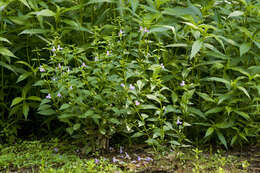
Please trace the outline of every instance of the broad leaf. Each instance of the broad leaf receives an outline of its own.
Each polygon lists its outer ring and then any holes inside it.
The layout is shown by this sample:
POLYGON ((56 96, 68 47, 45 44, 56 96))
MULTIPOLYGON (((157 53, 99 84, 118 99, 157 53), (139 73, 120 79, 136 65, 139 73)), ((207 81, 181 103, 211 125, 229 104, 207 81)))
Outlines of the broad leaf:
POLYGON ((13 99, 11 106, 12 107, 17 104, 18 104, 24 100, 24 98, 20 97, 15 97, 17 98, 13 99))
POLYGON ((16 57, 10 50, 4 47, 0 47, 0 54, 4 55, 2 56, 16 57))
POLYGON ((193 43, 192 48, 190 58, 191 59, 197 54, 202 47, 203 46, 203 42, 201 40, 197 40, 193 43))
POLYGON ((228 17, 228 18, 233 17, 237 17, 243 15, 245 13, 242 11, 235 11, 231 13, 230 13, 228 17))
POLYGON ((226 140, 222 133, 221 132, 217 130, 216 133, 217 131, 217 135, 222 144, 224 145, 226 149, 228 149, 226 140))
POLYGON ((29 104, 25 102, 23 104, 23 112, 25 119, 26 121, 28 116, 29 110, 29 104))
POLYGON ((241 56, 249 51, 251 47, 251 44, 249 43, 243 43, 240 47, 240 56, 241 56))
POLYGON ((213 127, 209 127, 206 132, 206 133, 204 137, 205 138, 209 136, 213 133, 215 129, 213 127))

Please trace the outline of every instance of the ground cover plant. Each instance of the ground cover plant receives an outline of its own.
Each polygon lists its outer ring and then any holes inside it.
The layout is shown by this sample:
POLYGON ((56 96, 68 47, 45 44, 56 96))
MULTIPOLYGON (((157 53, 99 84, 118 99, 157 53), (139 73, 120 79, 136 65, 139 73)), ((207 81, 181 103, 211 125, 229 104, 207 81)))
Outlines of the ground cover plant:
POLYGON ((226 155, 219 150, 215 153, 207 154, 198 149, 188 150, 165 151, 162 153, 156 153, 152 150, 148 148, 144 149, 140 147, 127 149, 122 147, 112 149, 107 153, 102 156, 97 153, 90 157, 84 154, 79 146, 61 142, 56 139, 47 142, 41 141, 25 141, 9 146, 1 146, 0 153, 0 168, 1 172, 30 172, 55 173, 53 172, 65 173, 96 172, 100 173, 109 172, 117 173, 124 172, 179 172, 214 172, 218 173, 227 172, 237 172, 241 173, 248 172, 254 172, 254 170, 250 169, 250 165, 244 157, 238 157, 234 155, 226 155))
POLYGON ((147 144, 157 151, 185 148, 193 146, 221 146, 226 149, 241 147, 245 144, 259 144, 260 123, 259 114, 260 82, 260 57, 259 53, 260 45, 260 2, 256 0, 211 0, 207 1, 193 0, 182 1, 176 0, 29 0, 5 0, 0 2, 0 66, 1 70, 0 81, 0 143, 14 143, 19 138, 35 138, 56 136, 61 139, 69 138, 84 146, 84 154, 108 151, 110 146, 116 145, 147 144))

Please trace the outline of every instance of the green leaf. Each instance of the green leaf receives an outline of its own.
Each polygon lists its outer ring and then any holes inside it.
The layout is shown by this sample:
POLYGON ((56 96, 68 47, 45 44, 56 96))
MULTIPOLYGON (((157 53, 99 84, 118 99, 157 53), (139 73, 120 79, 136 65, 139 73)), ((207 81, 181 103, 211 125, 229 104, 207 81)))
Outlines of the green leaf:
POLYGON ((226 149, 228 149, 226 140, 222 133, 221 132, 217 130, 216 133, 217 131, 217 135, 222 144, 224 145, 226 149))
POLYGON ((228 17, 228 18, 233 17, 235 17, 243 15, 245 13, 242 11, 235 11, 231 13, 230 13, 228 17))
POLYGON ((189 107, 188 109, 190 112, 203 118, 206 119, 205 115, 202 111, 201 113, 201 110, 198 109, 193 107, 189 107))
POLYGON ((176 103, 178 100, 178 95, 173 91, 172 90, 171 98, 173 103, 176 103))
POLYGON ((165 109, 165 114, 172 112, 177 113, 181 113, 181 111, 180 110, 176 108, 171 105, 167 105, 165 109))
POLYGON ((203 43, 201 40, 197 40, 193 43, 192 48, 190 58, 191 59, 197 54, 202 47, 203 43))
POLYGON ((206 132, 206 133, 204 137, 205 138, 209 136, 213 133, 215 129, 213 127, 209 127, 206 132))
POLYGON ((43 100, 39 97, 35 96, 30 96, 26 99, 29 100, 36 101, 40 101, 43 100))
POLYGON ((170 30, 174 33, 175 33, 175 29, 174 26, 164 25, 154 25, 150 30, 150 32, 159 32, 163 33, 169 30, 170 30))
POLYGON ((75 131, 79 129, 81 125, 81 124, 78 123, 73 125, 73 130, 75 131))
POLYGON ((13 99, 11 106, 12 107, 17 104, 18 104, 24 100, 24 98, 20 97, 15 97, 17 98, 13 99))
POLYGON ((32 72, 26 72, 21 75, 19 77, 16 82, 17 83, 18 83, 26 79, 27 78, 32 75, 32 72))
POLYGON ((234 122, 230 121, 223 121, 225 122, 217 123, 214 125, 216 128, 222 129, 226 129, 232 127, 234 124, 234 122))
POLYGON ((47 16, 45 17, 55 16, 56 14, 52 11, 48 9, 45 9, 38 12, 36 12, 34 13, 38 16, 47 16))
POLYGON ((236 135, 232 137, 231 144, 229 145, 233 146, 236 141, 238 136, 236 135))
POLYGON ((84 113, 84 114, 79 117, 80 118, 85 118, 92 117, 94 115, 94 111, 92 110, 88 110, 88 111, 84 113))
POLYGON ((206 101, 215 103, 215 102, 208 94, 204 93, 196 92, 198 95, 206 101))
POLYGON ((130 0, 130 2, 133 13, 135 13, 135 12, 139 5, 139 0, 130 0))
POLYGON ((260 48, 260 43, 256 41, 253 41, 255 45, 256 45, 259 50, 260 48))
POLYGON ((222 78, 216 77, 210 77, 201 79, 203 81, 211 81, 220 82, 225 84, 230 87, 230 82, 227 80, 222 78))
POLYGON ((243 92, 250 100, 251 98, 249 94, 245 88, 241 86, 236 87, 243 92))
POLYGON ((42 115, 46 115, 47 116, 57 114, 55 113, 57 112, 52 109, 45 109, 47 110, 42 110, 38 112, 38 113, 42 115))
POLYGON ((46 83, 45 82, 44 80, 40 80, 36 82, 32 85, 35 86, 42 86, 46 83))
POLYGON ((184 43, 174 43, 176 44, 171 44, 164 46, 167 47, 188 47, 188 44, 184 43))
POLYGON ((27 29, 18 34, 18 35, 27 34, 33 35, 36 34, 43 34, 48 32, 51 30, 43 29, 38 29, 34 28, 36 29, 27 29))
POLYGON ((23 112, 25 119, 26 121, 28 116, 29 111, 29 107, 28 103, 24 102, 23 105, 23 112))
POLYGON ((70 127, 66 128, 66 131, 71 135, 72 135, 74 131, 73 128, 74 127, 70 127))
POLYGON ((139 106, 139 109, 159 109, 155 106, 150 104, 143 105, 143 104, 139 106))
POLYGON ((70 105, 66 103, 62 105, 59 110, 62 110, 67 109, 71 106, 70 105))
POLYGON ((243 43, 240 47, 240 57, 244 54, 248 52, 250 50, 251 46, 251 44, 249 43, 243 43))
POLYGON ((31 9, 31 8, 28 3, 27 0, 19 0, 20 2, 24 4, 24 5, 30 9, 31 9))
POLYGON ((16 74, 17 74, 17 73, 13 67, 5 63, 0 61, 0 66, 1 66, 12 71, 16 74))
POLYGON ((60 119, 68 119, 76 116, 74 115, 76 114, 68 113, 64 113, 58 116, 58 117, 61 121, 65 121, 60 119))
POLYGON ((3 37, 0 37, 0 41, 10 43, 8 44, 12 44, 9 40, 3 37))
POLYGON ((131 137, 132 138, 136 138, 144 135, 144 133, 142 132, 138 132, 134 133, 131 137))
POLYGON ((250 120, 250 116, 246 113, 241 111, 235 110, 233 111, 242 117, 247 120, 250 120))
POLYGON ((151 100, 153 100, 159 103, 160 104, 161 103, 160 98, 159 100, 156 96, 149 94, 147 94, 146 97, 151 100))
POLYGON ((4 47, 0 47, 0 54, 4 55, 2 56, 16 57, 10 50, 4 47))
POLYGON ((205 113, 206 115, 211 114, 217 113, 223 111, 223 107, 214 107, 212 108, 206 112, 205 113))

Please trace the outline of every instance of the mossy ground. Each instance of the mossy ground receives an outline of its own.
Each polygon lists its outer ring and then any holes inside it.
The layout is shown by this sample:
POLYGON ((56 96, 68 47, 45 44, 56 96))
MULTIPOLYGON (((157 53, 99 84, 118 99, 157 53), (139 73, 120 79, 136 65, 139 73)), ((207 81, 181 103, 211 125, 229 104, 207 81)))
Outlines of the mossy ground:
MULTIPOLYGON (((130 172, 175 172, 179 173, 198 172, 213 172, 220 173, 224 172, 233 173, 249 173, 259 171, 259 162, 257 162, 257 156, 251 159, 245 156, 246 152, 230 152, 228 153, 223 150, 217 150, 213 152, 206 149, 203 151, 195 148, 191 148, 171 150, 160 152, 156 152, 151 148, 145 146, 119 147, 111 147, 109 151, 102 153, 85 154, 85 149, 68 143, 61 143, 54 140, 48 142, 36 141, 25 141, 12 145, 0 145, 0 172, 31 172, 70 173, 91 172, 89 173, 130 172)), ((256 147, 252 153, 257 154, 260 149, 256 147)))

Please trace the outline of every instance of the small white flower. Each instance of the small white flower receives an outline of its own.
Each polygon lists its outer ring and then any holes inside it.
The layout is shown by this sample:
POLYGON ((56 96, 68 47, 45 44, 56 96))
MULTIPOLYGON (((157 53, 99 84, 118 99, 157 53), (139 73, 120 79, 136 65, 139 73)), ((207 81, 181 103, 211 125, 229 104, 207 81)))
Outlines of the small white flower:
POLYGON ((58 51, 64 49, 60 47, 60 45, 58 45, 57 48, 58 51))
POLYGON ((129 86, 130 91, 131 90, 135 90, 135 88, 131 83, 129 86))
POLYGON ((135 101, 135 105, 137 106, 141 104, 140 103, 139 101, 135 101))
POLYGON ((51 95, 49 93, 46 97, 47 99, 51 99, 51 95))
POLYGON ((180 83, 180 87, 181 85, 182 87, 185 86, 185 81, 183 81, 180 83))
POLYGON ((39 68, 40 72, 45 72, 45 70, 41 65, 39 68))
POLYGON ((54 52, 56 51, 56 48, 53 46, 51 51, 54 52))
POLYGON ((165 69, 164 65, 162 64, 160 65, 162 69, 165 69))
POLYGON ((124 32, 120 29, 120 30, 118 34, 119 38, 120 37, 122 36, 124 32))
POLYGON ((81 66, 82 67, 86 67, 86 64, 83 62, 81 66))

